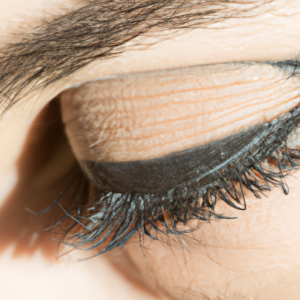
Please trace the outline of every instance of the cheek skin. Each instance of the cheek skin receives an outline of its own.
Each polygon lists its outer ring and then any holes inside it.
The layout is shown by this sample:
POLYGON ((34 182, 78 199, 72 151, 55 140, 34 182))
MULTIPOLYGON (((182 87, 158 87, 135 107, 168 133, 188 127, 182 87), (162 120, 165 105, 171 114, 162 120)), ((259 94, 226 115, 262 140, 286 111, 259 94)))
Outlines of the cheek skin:
POLYGON ((277 300, 286 299, 294 300, 299 299, 300 289, 299 283, 300 279, 300 221, 299 217, 300 205, 299 197, 300 189, 300 175, 296 174, 286 179, 291 191, 286 197, 280 189, 274 189, 261 199, 257 199, 249 193, 245 195, 248 207, 246 211, 234 211, 221 203, 217 204, 217 211, 229 216, 238 216, 237 220, 225 220, 202 224, 193 234, 183 238, 181 243, 163 240, 171 245, 172 252, 166 243, 157 241, 150 241, 145 238, 143 252, 137 244, 133 243, 127 247, 127 253, 138 267, 143 275, 145 281, 154 288, 159 289, 161 293, 170 294, 175 300, 184 295, 188 299, 198 299, 199 295, 205 295, 212 299, 237 299, 277 300))

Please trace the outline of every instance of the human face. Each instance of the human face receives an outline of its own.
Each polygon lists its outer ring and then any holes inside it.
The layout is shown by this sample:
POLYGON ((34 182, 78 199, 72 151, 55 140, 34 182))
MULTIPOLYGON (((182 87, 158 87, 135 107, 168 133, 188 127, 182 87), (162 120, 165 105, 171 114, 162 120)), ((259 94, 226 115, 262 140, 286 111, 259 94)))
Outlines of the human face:
MULTIPOLYGON (((298 60, 300 45, 300 2, 286 1, 252 2, 222 7, 199 25, 199 14, 185 28, 177 29, 179 23, 159 27, 153 18, 145 21, 156 25, 149 31, 143 32, 143 21, 133 31, 132 37, 120 44, 122 50, 110 57, 103 55, 65 76, 58 78, 27 93, 34 83, 42 83, 58 72, 55 68, 34 82, 28 82, 26 74, 18 81, 26 80, 27 87, 12 101, 21 100, 2 113, 0 140, 5 147, 0 148, 1 168, 0 172, 2 200, 0 228, 2 239, 0 267, 4 293, 13 293, 12 299, 20 295, 46 299, 82 298, 88 295, 93 299, 104 297, 112 299, 151 299, 155 298, 190 299, 298 299, 300 274, 299 269, 299 173, 295 172, 285 179, 290 191, 286 197, 281 189, 275 188, 263 193, 267 196, 259 200, 249 191, 245 192, 247 210, 238 211, 219 201, 216 206, 216 213, 239 218, 233 220, 189 221, 188 226, 198 228, 177 240, 172 235, 160 237, 158 241, 145 237, 141 247, 137 233, 123 248, 80 264, 72 262, 71 267, 64 264, 68 260, 84 256, 80 251, 62 257, 59 263, 49 265, 53 258, 56 245, 43 230, 55 221, 55 212, 35 218, 24 207, 38 212, 55 201, 73 176, 70 172, 77 160, 81 161, 120 162, 145 161, 161 157, 213 142, 266 122, 270 122, 298 106, 299 98, 298 76, 293 76, 293 65, 283 68, 270 62, 298 60), (62 105, 62 113, 74 157, 65 138, 61 124, 56 122, 57 108, 43 109, 58 95, 62 105), (172 133, 185 129, 180 138, 172 133), (36 281, 44 288, 36 291, 36 281), (12 282, 20 288, 11 290, 12 282), (30 258, 22 256, 31 253, 30 258)), ((8 47, 22 41, 29 42, 30 32, 38 32, 45 17, 50 23, 58 16, 67 15, 71 9, 83 9, 86 1, 15 1, 0 2, 2 50, 9 49, 7 63, 14 62, 11 55, 15 49, 8 47)), ((40 58, 35 65, 29 64, 28 72, 35 71, 34 67, 46 67, 59 61, 60 56, 54 55, 47 65, 37 65, 52 53, 48 43, 45 52, 34 52, 40 58)), ((14 63, 6 70, 19 70, 30 55, 30 48, 25 48, 26 54, 17 69, 14 63)), ((174 7, 170 5, 161 8, 158 18, 168 15, 174 7)), ((66 35, 64 42, 56 39, 54 49, 72 40, 66 35)), ((208 11, 210 7, 196 6, 193 12, 208 11)), ((95 8, 102 10, 100 1, 94 1, 95 8)), ((38 45, 43 45, 42 33, 38 45)), ((72 35, 77 36, 76 27, 72 35)), ((121 13, 116 22, 123 17, 121 13)), ((18 83, 6 81, 12 85, 18 83)))

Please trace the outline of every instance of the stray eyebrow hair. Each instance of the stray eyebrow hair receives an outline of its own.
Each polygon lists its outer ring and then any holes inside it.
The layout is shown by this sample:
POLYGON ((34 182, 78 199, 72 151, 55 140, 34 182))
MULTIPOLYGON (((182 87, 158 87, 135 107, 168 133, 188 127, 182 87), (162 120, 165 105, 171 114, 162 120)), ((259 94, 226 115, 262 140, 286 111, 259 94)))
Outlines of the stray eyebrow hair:
POLYGON ((81 68, 98 59, 106 59, 118 55, 124 51, 124 44, 139 36, 154 32, 178 29, 204 28, 212 24, 231 18, 250 16, 246 13, 274 0, 246 0, 242 3, 238 0, 208 0, 140 0, 136 1, 118 0, 94 0, 92 1, 84 1, 84 6, 72 10, 60 16, 54 17, 51 21, 45 20, 41 21, 41 25, 23 33, 17 33, 13 36, 21 37, 19 41, 5 46, 0 52, 0 115, 25 96, 33 91, 44 87, 71 74, 81 68))

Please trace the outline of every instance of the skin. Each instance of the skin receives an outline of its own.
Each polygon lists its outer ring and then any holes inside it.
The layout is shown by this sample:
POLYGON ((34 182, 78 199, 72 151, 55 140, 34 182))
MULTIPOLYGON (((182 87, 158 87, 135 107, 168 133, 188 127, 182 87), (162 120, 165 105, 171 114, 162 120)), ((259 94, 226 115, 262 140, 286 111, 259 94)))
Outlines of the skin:
MULTIPOLYGON (((160 299, 168 297, 172 299, 199 299, 201 294, 214 299, 298 299, 300 274, 299 203, 299 174, 295 173, 286 180, 291 190, 288 196, 284 196, 281 190, 275 189, 259 200, 246 193, 248 209, 243 212, 234 211, 219 203, 217 212, 238 216, 237 220, 226 220, 201 225, 191 236, 184 238, 180 245, 171 241, 171 250, 163 237, 161 242, 144 240, 144 254, 137 243, 131 243, 118 255, 111 254, 80 263, 76 260, 91 255, 74 250, 58 260, 54 259, 56 243, 49 240, 49 234, 42 230, 51 224, 52 213, 35 219, 24 207, 39 211, 51 204, 58 196, 70 178, 69 170, 75 160, 64 137, 56 138, 61 126, 57 118, 57 109, 51 108, 35 119, 45 106, 60 92, 71 86, 112 75, 172 69, 204 64, 244 61, 253 61, 297 59, 300 46, 300 2, 295 1, 275 1, 266 8, 260 8, 256 17, 232 20, 214 25, 214 29, 196 29, 178 34, 162 42, 158 37, 140 38, 143 42, 158 41, 152 47, 125 52, 118 57, 105 61, 93 63, 65 79, 52 84, 43 90, 30 95, 7 112, 0 121, 0 143, 5 146, 0 149, 1 166, 0 175, 2 245, 0 253, 0 273, 2 293, 10 299, 24 298, 39 299, 79 299, 86 297, 94 299, 160 299)), ((35 26, 42 15, 55 14, 72 6, 76 2, 15 0, 1 2, 0 6, 3 43, 14 42, 15 37, 9 34, 21 27, 30 28, 35 26)), ((254 121, 255 124, 271 119, 290 109, 292 103, 283 101, 286 91, 297 91, 297 79, 287 82, 280 73, 275 73, 283 93, 266 107, 269 114, 254 121)), ((186 140, 185 144, 177 143, 178 150, 216 138, 216 134, 212 131, 205 139, 200 131, 201 141, 186 140)), ((155 157, 168 152, 167 148, 157 146, 157 151, 142 151, 140 158, 155 157)), ((117 140, 135 160, 134 144, 122 142, 122 136, 117 140)), ((72 145, 78 158, 83 153, 74 141, 72 145)), ((225 135, 234 131, 230 126, 220 134, 225 135)), ((245 114, 242 110, 230 120, 235 124, 239 114, 245 114)), ((254 100, 250 108, 258 109, 254 100)), ((119 160, 118 151, 113 158, 119 160)), ((85 99, 79 97, 82 106, 85 99)), ((261 69, 262 83, 265 78, 261 69)), ((205 117, 206 111, 200 111, 205 117)))
POLYGON ((69 139, 77 158, 98 161, 120 161, 145 160, 184 150, 216 140, 246 129, 251 126, 268 122, 295 107, 299 102, 298 79, 288 80, 284 71, 269 65, 257 64, 252 66, 227 64, 150 73, 120 76, 113 79, 94 81, 64 92, 61 97, 63 117, 69 139))

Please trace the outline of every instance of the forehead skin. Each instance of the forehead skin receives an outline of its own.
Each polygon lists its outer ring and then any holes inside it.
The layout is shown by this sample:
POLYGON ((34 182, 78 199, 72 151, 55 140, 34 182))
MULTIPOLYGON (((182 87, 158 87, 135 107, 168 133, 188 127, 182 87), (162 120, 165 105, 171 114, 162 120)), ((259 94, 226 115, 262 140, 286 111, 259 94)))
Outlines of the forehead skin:
MULTIPOLYGON (((36 115, 56 95, 67 87, 105 76, 123 73, 170 69, 193 65, 237 61, 262 60, 276 60, 297 59, 300 46, 300 2, 296 0, 282 1, 273 1, 266 6, 257 9, 257 15, 250 18, 240 18, 232 19, 216 24, 211 29, 196 29, 179 32, 171 38, 162 41, 157 36, 139 37, 140 41, 149 45, 143 49, 126 51, 118 57, 105 61, 98 61, 78 71, 69 77, 51 84, 41 91, 31 94, 9 110, 0 121, 0 143, 6 147, 0 147, 1 168, 0 173, 1 191, 3 198, 8 186, 12 186, 15 173, 15 164, 23 144, 27 131, 36 115)), ((274 199, 274 204, 264 204, 270 209, 268 213, 258 214, 263 210, 254 199, 250 201, 250 208, 244 220, 250 220, 250 212, 256 213, 257 222, 239 223, 239 230, 233 236, 228 235, 234 229, 231 224, 223 228, 217 224, 211 227, 210 244, 217 244, 211 256, 206 256, 205 247, 197 253, 197 258, 207 261, 206 269, 208 273, 217 264, 216 278, 229 277, 236 292, 241 293, 240 286, 246 286, 250 279, 252 288, 257 287, 255 274, 259 274, 259 289, 256 294, 257 299, 298 299, 299 292, 293 278, 299 278, 299 244, 299 235, 296 229, 299 222, 297 218, 298 179, 296 174, 291 183, 291 194, 283 199, 280 191, 270 195, 268 201, 274 199), (229 248, 236 246, 242 250, 237 253, 220 252, 216 249, 227 248, 224 240, 215 240, 215 236, 228 236, 229 248), (276 278, 276 288, 263 279, 264 272, 269 279, 274 273, 276 278), (271 228, 272 232, 265 240, 258 224, 265 228, 271 228), (244 231, 254 229, 248 225, 253 223, 256 231, 248 238, 242 235, 244 231), (290 284, 290 296, 283 293, 284 288, 290 284), (275 248, 283 239, 286 243, 281 247, 275 248), (294 228, 286 234, 285 228, 294 228), (282 262, 280 255, 285 252, 282 262), (257 250, 250 253, 251 247, 257 250), (233 244, 238 238, 239 244, 233 244), (268 284, 267 290, 262 288, 268 284), (242 248, 246 244, 248 249, 242 248), (275 223, 274 219, 281 221, 275 223), (289 205, 295 202, 295 206, 289 205), (241 253, 247 253, 242 257, 241 253)), ((42 18, 57 14, 71 7, 76 2, 66 1, 16 0, 12 1, 5 0, 0 3, 0 22, 2 46, 15 42, 15 36, 6 33, 17 33, 21 28, 34 28, 42 18)), ((162 260, 166 261, 170 252, 160 252, 160 260, 154 263, 151 272, 156 276, 162 276, 163 282, 167 282, 172 286, 176 278, 174 270, 171 280, 160 265, 162 260)), ((14 278, 14 282, 22 282, 26 272, 19 272, 9 267, 3 268, 6 278, 14 278)), ((197 290, 197 283, 203 281, 206 273, 198 274, 201 266, 196 264, 189 277, 194 283, 193 289, 197 290)), ((78 299, 78 289, 72 289, 72 285, 82 286, 83 277, 76 276, 70 285, 69 298, 78 299)), ((93 274, 98 278, 90 288, 99 295, 99 286, 96 282, 107 282, 92 265, 93 274)), ((188 252, 188 264, 183 258, 177 262, 183 267, 193 263, 193 253, 188 252)), ((220 290, 224 295, 231 284, 227 282, 221 282, 220 290)), ((105 299, 118 299, 118 294, 108 294, 105 299)), ((184 291, 190 283, 190 279, 179 287, 184 291)), ((26 260, 18 264, 27 270, 26 260)), ((84 274, 82 269, 78 268, 73 274, 84 274)), ((134 258, 138 264, 144 259, 137 256, 134 258)), ((36 277, 29 277, 33 280, 40 279, 38 271, 36 277)), ((98 269, 104 270, 106 267, 104 262, 98 269)), ((48 297, 54 299, 56 295, 51 292, 48 297)), ((138 295, 136 299, 148 299, 144 296, 138 295)), ((157 244, 153 253, 161 250, 157 244)), ((141 266, 148 273, 148 266, 141 266)), ((26 283, 19 290, 26 289, 26 283)), ((64 275, 58 267, 57 272, 64 275)), ((238 217, 242 220, 242 215, 238 217)))

